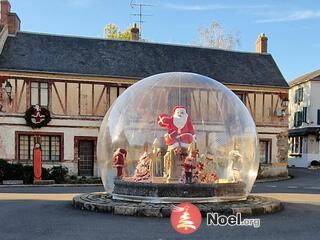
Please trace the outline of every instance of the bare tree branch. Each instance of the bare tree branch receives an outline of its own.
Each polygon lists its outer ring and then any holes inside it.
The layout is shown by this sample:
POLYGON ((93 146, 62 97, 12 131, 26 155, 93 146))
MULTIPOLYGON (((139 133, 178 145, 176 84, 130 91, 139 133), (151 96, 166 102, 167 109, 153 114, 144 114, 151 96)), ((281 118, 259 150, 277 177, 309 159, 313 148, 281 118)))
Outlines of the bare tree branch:
POLYGON ((211 25, 208 27, 201 27, 198 29, 199 35, 199 42, 195 44, 202 46, 217 48, 231 50, 229 49, 234 49, 240 46, 240 33, 238 33, 226 32, 224 28, 219 22, 213 21, 211 25))

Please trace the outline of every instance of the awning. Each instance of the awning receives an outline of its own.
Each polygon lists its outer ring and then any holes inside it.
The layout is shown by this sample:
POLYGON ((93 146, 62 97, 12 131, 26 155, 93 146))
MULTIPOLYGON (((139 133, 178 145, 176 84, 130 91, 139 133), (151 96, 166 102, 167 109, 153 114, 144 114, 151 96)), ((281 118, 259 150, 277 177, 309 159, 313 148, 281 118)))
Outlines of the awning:
POLYGON ((290 129, 288 132, 288 137, 304 136, 311 135, 316 135, 320 134, 320 127, 308 127, 306 128, 290 129))

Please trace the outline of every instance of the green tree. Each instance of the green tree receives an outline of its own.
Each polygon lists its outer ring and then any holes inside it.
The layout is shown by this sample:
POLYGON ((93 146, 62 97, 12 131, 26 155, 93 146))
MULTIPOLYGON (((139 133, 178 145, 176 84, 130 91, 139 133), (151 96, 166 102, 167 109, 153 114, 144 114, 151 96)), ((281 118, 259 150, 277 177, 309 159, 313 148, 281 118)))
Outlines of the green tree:
POLYGON ((107 24, 104 30, 105 32, 105 38, 110 39, 130 40, 131 40, 131 36, 130 27, 124 31, 121 32, 116 24, 112 23, 108 23, 110 24, 107 24))
POLYGON ((227 32, 223 26, 218 22, 217 21, 213 21, 209 27, 201 27, 198 29, 199 35, 199 40, 196 44, 201 46, 217 48, 231 50, 229 49, 234 49, 240 46, 240 35, 239 33, 227 32))

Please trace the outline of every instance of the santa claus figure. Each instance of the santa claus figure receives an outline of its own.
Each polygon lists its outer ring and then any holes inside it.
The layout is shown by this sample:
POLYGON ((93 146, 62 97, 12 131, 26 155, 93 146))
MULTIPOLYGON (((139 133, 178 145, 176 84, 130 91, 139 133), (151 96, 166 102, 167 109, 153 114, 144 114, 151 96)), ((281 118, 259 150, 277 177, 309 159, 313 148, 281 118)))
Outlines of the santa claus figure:
POLYGON ((188 148, 191 143, 195 140, 195 136, 191 117, 187 113, 185 107, 181 106, 175 106, 172 111, 172 117, 165 114, 160 114, 157 119, 157 121, 160 126, 168 129, 168 133, 165 136, 165 140, 166 144, 172 148, 181 147, 188 148))
POLYGON ((194 165, 194 158, 190 156, 188 156, 185 160, 183 165, 185 173, 185 183, 190 184, 192 183, 193 174, 191 173, 193 173, 193 169, 197 168, 194 165))
POLYGON ((113 159, 114 165, 117 169, 117 177, 120 178, 122 177, 123 173, 124 163, 127 155, 127 151, 124 149, 118 148, 114 153, 113 155, 113 159))

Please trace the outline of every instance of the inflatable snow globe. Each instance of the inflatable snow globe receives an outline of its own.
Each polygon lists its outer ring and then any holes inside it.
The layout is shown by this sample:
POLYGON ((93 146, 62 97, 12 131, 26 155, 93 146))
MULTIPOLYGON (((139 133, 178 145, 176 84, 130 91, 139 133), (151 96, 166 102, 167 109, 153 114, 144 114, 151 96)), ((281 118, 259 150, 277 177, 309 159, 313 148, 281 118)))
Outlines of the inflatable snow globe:
POLYGON ((242 200, 246 199, 251 190, 257 174, 259 162, 257 156, 257 139, 254 121, 247 109, 238 96, 222 84, 210 78, 198 74, 181 72, 174 72, 155 75, 144 79, 132 85, 118 97, 105 116, 100 129, 98 140, 98 150, 97 154, 101 177, 106 191, 112 194, 113 199, 132 201, 141 201, 166 203, 177 202, 212 202, 242 200))

